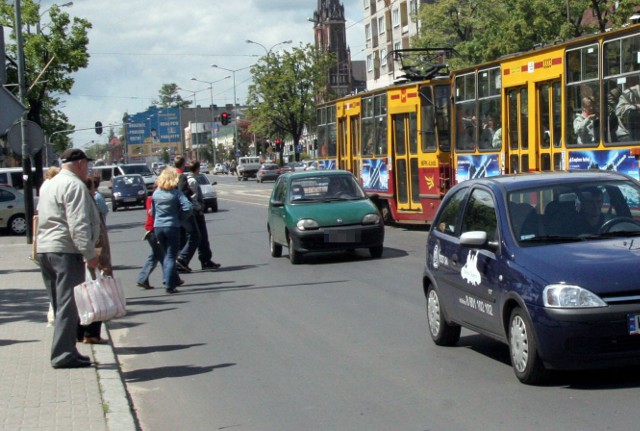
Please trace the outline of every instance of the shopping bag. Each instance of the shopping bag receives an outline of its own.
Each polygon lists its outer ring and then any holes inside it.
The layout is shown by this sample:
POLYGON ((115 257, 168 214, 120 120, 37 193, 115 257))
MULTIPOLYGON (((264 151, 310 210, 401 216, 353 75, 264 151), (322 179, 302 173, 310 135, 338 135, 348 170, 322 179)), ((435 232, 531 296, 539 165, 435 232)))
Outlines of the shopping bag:
POLYGON ((94 280, 87 269, 86 281, 74 287, 74 295, 81 325, 87 325, 96 321, 106 321, 126 315, 126 301, 121 283, 112 277, 105 277, 98 273, 94 280))

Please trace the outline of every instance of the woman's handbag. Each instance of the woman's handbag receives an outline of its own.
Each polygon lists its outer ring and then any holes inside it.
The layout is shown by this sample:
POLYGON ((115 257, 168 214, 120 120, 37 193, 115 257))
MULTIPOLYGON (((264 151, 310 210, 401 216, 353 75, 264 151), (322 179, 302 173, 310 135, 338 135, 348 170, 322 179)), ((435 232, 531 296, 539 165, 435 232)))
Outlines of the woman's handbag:
POLYGON ((122 286, 118 280, 112 277, 105 277, 101 275, 99 270, 95 279, 93 279, 91 273, 87 270, 86 281, 74 287, 74 294, 81 325, 87 325, 96 321, 106 321, 126 315, 126 300, 122 286))

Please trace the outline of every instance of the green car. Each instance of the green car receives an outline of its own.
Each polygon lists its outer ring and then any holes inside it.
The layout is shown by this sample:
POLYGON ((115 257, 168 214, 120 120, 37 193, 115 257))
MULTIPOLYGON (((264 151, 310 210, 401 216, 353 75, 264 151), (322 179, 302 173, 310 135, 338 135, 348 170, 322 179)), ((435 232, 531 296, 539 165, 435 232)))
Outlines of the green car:
POLYGON ((380 258, 383 252, 384 226, 379 210, 366 194, 352 173, 343 170, 292 172, 281 175, 275 183, 269 202, 268 217, 268 230, 271 255, 275 257, 281 257, 283 245, 289 248, 289 260, 295 265, 302 262, 303 253, 350 250, 358 248, 367 248, 373 258, 380 258))

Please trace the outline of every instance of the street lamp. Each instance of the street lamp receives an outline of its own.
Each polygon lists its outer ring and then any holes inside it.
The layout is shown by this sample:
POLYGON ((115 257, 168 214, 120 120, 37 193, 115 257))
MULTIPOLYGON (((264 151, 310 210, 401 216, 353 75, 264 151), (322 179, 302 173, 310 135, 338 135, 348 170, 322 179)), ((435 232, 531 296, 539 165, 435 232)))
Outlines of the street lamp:
POLYGON ((212 63, 211 67, 220 69, 225 70, 232 73, 233 79, 233 96, 234 118, 234 158, 238 149, 238 126, 237 128, 238 116, 236 98, 236 80, 235 76, 236 72, 247 69, 252 66, 249 66, 238 69, 229 69, 212 63))
POLYGON ((268 57, 273 49, 277 46, 285 44, 291 44, 293 40, 287 40, 274 44, 271 48, 267 49, 263 44, 250 40, 246 39, 246 43, 258 45, 262 47, 265 51, 267 57, 268 57))
MULTIPOLYGON (((197 132, 197 123, 198 125, 197 116, 197 112, 196 91, 186 89, 179 87, 178 86, 178 90, 189 92, 193 94, 194 102, 194 119, 196 132, 195 135, 195 140, 198 141, 196 144, 199 146, 196 149, 196 156, 199 161, 200 157, 200 151, 199 142, 197 132)), ((193 129, 191 129, 192 131, 191 133, 192 137, 191 142, 193 148, 194 142, 193 136, 194 137, 193 129)))
POLYGON ((213 143, 213 127, 214 123, 213 100, 213 84, 232 77, 230 75, 215 81, 206 81, 200 80, 194 77, 190 78, 193 81, 209 84, 210 95, 211 99, 210 103, 211 121, 211 140, 214 148, 213 153, 213 159, 214 167, 217 162, 216 157, 216 152, 215 143, 213 143))
POLYGON ((43 12, 39 14, 39 17, 38 22, 36 28, 37 34, 41 34, 40 20, 42 17, 44 15, 50 10, 54 7, 62 8, 63 7, 69 7, 73 6, 74 3, 72 1, 59 5, 55 4, 48 8, 43 12))

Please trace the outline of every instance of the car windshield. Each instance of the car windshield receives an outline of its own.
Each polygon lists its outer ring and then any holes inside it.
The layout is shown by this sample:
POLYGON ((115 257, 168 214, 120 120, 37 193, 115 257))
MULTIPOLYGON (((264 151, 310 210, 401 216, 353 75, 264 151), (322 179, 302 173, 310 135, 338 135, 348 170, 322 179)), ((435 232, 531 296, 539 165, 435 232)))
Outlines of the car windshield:
POLYGON ((521 245, 582 241, 624 236, 640 236, 640 187, 633 181, 587 181, 580 183, 557 184, 523 190, 511 191, 508 195, 508 205, 509 223, 515 238, 521 245))
POLYGON ((289 196, 289 201, 295 203, 316 202, 320 201, 327 202, 334 201, 363 199, 367 196, 352 175, 344 174, 346 175, 321 175, 310 177, 294 178, 291 182, 289 196))
POLYGON ((152 173, 148 166, 144 165, 121 165, 122 170, 127 174, 133 174, 152 175, 152 173))
POLYGON ((207 177, 203 174, 199 174, 196 178, 197 182, 201 185, 205 185, 210 184, 210 183, 207 177))
POLYGON ((113 186, 122 188, 123 187, 143 186, 144 184, 142 178, 138 176, 120 176, 114 178, 113 186))

